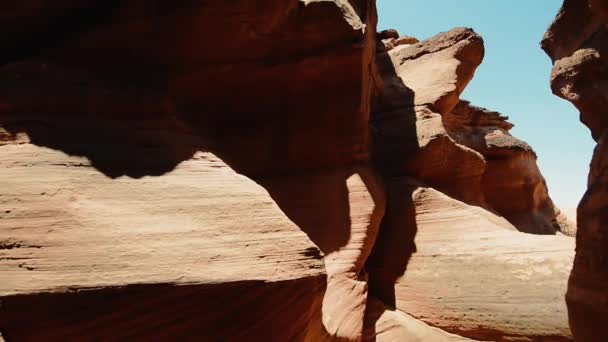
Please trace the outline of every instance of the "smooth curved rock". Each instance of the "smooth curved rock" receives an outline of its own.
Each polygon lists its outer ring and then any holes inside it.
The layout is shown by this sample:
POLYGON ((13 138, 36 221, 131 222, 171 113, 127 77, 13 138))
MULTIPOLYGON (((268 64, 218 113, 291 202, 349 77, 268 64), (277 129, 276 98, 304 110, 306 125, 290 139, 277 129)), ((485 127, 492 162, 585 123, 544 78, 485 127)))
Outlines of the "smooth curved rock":
POLYGON ((432 327, 422 322, 399 310, 388 308, 379 300, 372 297, 368 302, 367 316, 366 321, 370 323, 366 328, 366 333, 362 341, 374 341, 379 342, 392 341, 424 342, 429 341, 438 342, 461 341, 472 341, 472 340, 455 335, 447 333, 437 328, 432 327))
POLYGON ((536 163, 536 155, 528 144, 511 136, 508 131, 514 126, 506 118, 495 112, 473 106, 469 102, 459 100, 459 96, 473 76, 476 68, 481 62, 484 54, 483 40, 470 29, 454 29, 417 44, 397 47, 379 52, 377 59, 378 69, 382 76, 384 85, 373 111, 371 124, 373 135, 375 160, 386 175, 408 175, 428 184, 453 197, 472 205, 480 206, 504 216, 521 231, 540 234, 554 234, 559 231, 574 236, 575 228, 553 204, 548 194, 547 186, 536 163))
POLYGON ((270 197, 260 186, 237 174, 211 153, 198 153, 171 172, 159 177, 110 179, 96 170, 86 158, 71 156, 21 140, 12 142, 2 139, 0 181, 2 187, 0 223, 0 295, 3 304, 0 310, 0 330, 8 340, 36 339, 95 338, 103 339, 132 338, 158 339, 206 333, 219 339, 240 338, 261 336, 303 340, 310 329, 313 316, 321 314, 321 300, 325 291, 325 269, 320 251, 295 224, 289 221, 270 197), (209 326, 222 324, 234 327, 207 332, 209 326), (36 323, 40 329, 30 329, 36 323))
POLYGON ((368 168, 358 167, 351 169, 324 171, 299 175, 266 178, 258 180, 268 191, 288 217, 300 227, 320 249, 325 256, 324 261, 327 272, 327 290, 324 297, 322 321, 324 329, 313 331, 312 340, 317 341, 338 339, 355 340, 361 339, 367 299, 367 274, 363 266, 375 243, 385 209, 385 195, 383 185, 377 175, 368 168))
MULTIPOLYGON (((561 297, 563 266, 569 262, 572 239, 523 235, 504 219, 483 208, 515 215, 531 225, 554 218, 544 205, 550 201, 530 147, 507 134, 511 126, 499 115, 470 106, 458 99, 484 56, 483 39, 470 29, 458 28, 421 42, 392 30, 376 34, 376 8, 373 0, 159 1, 118 1, 27 0, 2 5, 0 41, 9 52, 0 57, 0 204, 0 332, 8 339, 181 339, 198 336, 213 340, 314 341, 405 340, 466 340, 430 326, 438 326, 476 339, 568 339, 561 297), (514 203, 503 207, 495 196, 503 190, 514 203), (478 284, 491 280, 495 286, 481 293, 478 284), (424 182, 469 205, 418 184, 424 182), (477 309, 464 317, 471 304, 477 309), (456 280, 461 287, 445 287, 456 280)), ((564 97, 595 93, 581 85, 563 93, 559 82, 572 80, 567 62, 554 79, 564 97)), ((601 217, 596 198, 589 198, 587 219, 601 217)), ((603 163, 594 161, 593 180, 602 178, 603 163)))
POLYGON ((416 229, 415 248, 404 275, 395 286, 396 307, 401 310, 431 325, 456 334, 480 340, 505 341, 536 341, 540 340, 567 341, 572 338, 568 324, 566 306, 563 300, 570 266, 573 258, 574 240, 569 237, 524 234, 516 231, 508 222, 481 208, 470 206, 450 198, 431 188, 417 187, 414 182, 410 197, 415 211, 416 229))
POLYGON ((568 285, 567 301, 571 327, 576 341, 605 341, 608 337, 606 327, 608 323, 608 267, 606 261, 608 257, 608 187, 607 170, 608 150, 606 146, 608 123, 606 108, 608 101, 608 88, 606 84, 608 65, 608 31, 606 27, 608 19, 604 1, 566 0, 552 25, 549 28, 542 43, 543 48, 554 62, 551 78, 551 88, 555 94, 571 102, 579 109, 581 122, 588 126, 592 136, 598 143, 595 149, 588 179, 588 188, 578 207, 577 218, 576 255, 568 285))
POLYGON ((473 149, 458 143, 451 137, 443 124, 442 116, 436 113, 431 112, 425 107, 416 107, 416 131, 420 152, 407 159, 403 169, 406 175, 412 175, 428 184, 432 184, 443 191, 455 197, 460 198, 469 203, 483 206, 487 206, 482 187, 482 179, 486 171, 486 161, 482 155, 473 149))
POLYGON ((383 208, 383 188, 373 183, 374 173, 369 166, 368 120, 372 96, 378 86, 375 69, 375 3, 370 0, 230 2, 103 2, 103 11, 77 16, 98 2, 73 3, 66 0, 53 12, 48 1, 29 1, 4 5, 0 23, 15 23, 15 38, 30 37, 0 64, 0 133, 2 166, 0 182, 5 190, 0 227, 0 265, 1 291, 0 330, 8 338, 36 338, 43 333, 47 338, 132 339, 168 339, 199 335, 215 339, 310 340, 361 339, 367 291, 364 263, 373 246, 383 208), (57 21, 70 19, 69 33, 43 42, 47 26, 63 28, 57 21), (45 329, 31 331, 32 322, 48 322, 45 329), (39 314, 28 316, 26 309, 36 305, 39 314), (254 179, 268 190, 269 194, 239 172, 254 179), (303 189, 292 186, 308 178, 303 189), (297 208, 298 202, 310 204, 310 208, 297 208), (38 11, 45 17, 35 26, 38 11), (285 175, 290 185, 280 183, 285 175))
POLYGON ((475 70, 482 60, 484 55, 483 39, 470 29, 457 28, 416 44, 399 48, 389 51, 390 56, 393 63, 395 72, 404 84, 413 91, 413 105, 428 105, 430 109, 441 114, 448 113, 458 102, 458 97, 472 78, 475 70))
POLYGON ((571 326, 577 340, 584 341, 603 341, 608 334, 605 328, 607 322, 608 302, 606 291, 608 285, 607 248, 606 228, 608 221, 608 132, 605 132, 595 149, 590 171, 588 188, 579 205, 577 215, 579 229, 577 235, 576 256, 569 281, 566 299, 568 304, 571 326))
MULTIPOLYGON (((281 174, 315 168, 334 168, 368 160, 368 120, 371 97, 376 88, 375 73, 375 33, 376 17, 375 4, 372 0, 342 1, 269 0, 256 5, 241 0, 228 4, 218 1, 195 4, 188 1, 168 2, 144 2, 131 0, 121 2, 111 1, 104 5, 103 20, 90 20, 86 15, 81 19, 86 27, 52 43, 40 53, 28 55, 22 59, 36 58, 40 63, 87 71, 94 75, 93 79, 128 84, 136 88, 161 88, 162 95, 171 99, 176 116, 192 125, 208 140, 213 140, 218 154, 240 173, 255 175, 281 174)), ((14 20, 35 3, 29 0, 21 4, 7 5, 5 20, 14 20)), ((56 24, 58 20, 49 9, 49 22, 56 24)))
POLYGON ((481 192, 481 177, 484 167, 483 158, 476 152, 455 142, 448 135, 442 123, 441 114, 447 113, 457 104, 459 95, 473 75, 475 69, 483 57, 483 43, 481 38, 470 29, 454 29, 413 45, 397 47, 387 52, 380 52, 377 57, 378 69, 382 77, 384 85, 373 109, 371 124, 374 144, 374 159, 385 174, 394 175, 407 174, 430 183, 441 183, 446 186, 444 190, 466 197, 470 197, 471 202, 482 203, 481 192), (469 186, 477 187, 478 191, 466 191, 469 186))

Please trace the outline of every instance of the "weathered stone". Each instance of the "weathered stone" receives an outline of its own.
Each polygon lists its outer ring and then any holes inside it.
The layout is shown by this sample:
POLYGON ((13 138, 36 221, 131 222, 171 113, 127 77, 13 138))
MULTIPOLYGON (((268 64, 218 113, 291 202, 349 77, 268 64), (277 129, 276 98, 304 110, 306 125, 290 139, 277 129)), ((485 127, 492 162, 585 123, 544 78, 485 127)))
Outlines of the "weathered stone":
MULTIPOLYGON (((508 222, 481 208, 470 206, 450 198, 430 188, 419 187, 402 183, 398 183, 402 189, 411 186, 410 192, 402 191, 404 204, 409 200, 415 212, 415 225, 401 226, 403 230, 415 229, 414 249, 403 277, 399 279, 394 288, 397 308, 431 325, 459 335, 481 340, 504 341, 534 341, 541 340, 562 341, 571 340, 566 308, 563 298, 566 288, 566 282, 573 257, 574 240, 569 237, 525 234, 516 231, 508 222)), ((402 246, 411 243, 403 241, 402 246)))
POLYGON ((363 340, 380 342, 389 341, 401 341, 422 342, 431 341, 438 342, 461 341, 472 341, 472 340, 455 335, 447 333, 437 328, 428 325, 421 321, 415 319, 409 315, 399 310, 386 307, 381 301, 372 297, 368 302, 367 317, 366 321, 370 324, 366 328, 366 333, 363 340))
POLYGON ((470 29, 455 29, 414 45, 398 47, 386 52, 380 52, 377 59, 378 69, 383 77, 384 87, 373 110, 372 121, 376 161, 385 173, 392 175, 407 175, 418 179, 453 197, 472 205, 478 205, 504 216, 520 230, 531 233, 554 234, 559 231, 570 235, 574 235, 575 228, 554 206, 549 196, 545 182, 536 163, 536 155, 528 144, 511 136, 508 131, 514 126, 506 118, 495 112, 470 105, 468 101, 460 101, 459 96, 473 76, 475 69, 481 62, 484 50, 482 39, 470 29))
POLYGON ((399 38, 399 34, 397 30, 393 29, 389 29, 378 32, 378 38, 383 40, 386 39, 397 39, 399 38))
POLYGON ((608 233, 608 170, 607 166, 608 150, 606 142, 608 131, 608 118, 606 111, 608 100, 608 90, 606 83, 608 68, 608 31, 606 27, 608 20, 605 1, 585 0, 566 0, 552 25, 549 28, 542 43, 543 48, 554 62, 551 78, 551 88, 555 94, 571 102, 579 109, 581 122, 588 126, 592 136, 598 143, 595 149, 588 179, 588 188, 578 207, 577 218, 576 255, 568 286, 567 299, 570 323, 576 341, 605 341, 608 337, 608 295, 606 291, 608 284, 608 233))
POLYGON ((420 41, 416 38, 411 36, 402 36, 398 38, 397 38, 394 43, 395 46, 405 45, 409 45, 418 43, 420 41))
POLYGON ((213 339, 312 340, 361 338, 367 291, 363 264, 372 247, 383 210, 383 187, 370 183, 374 174, 368 165, 368 120, 371 97, 378 85, 375 79, 375 5, 373 1, 269 1, 262 3, 188 2, 74 2, 66 0, 54 7, 47 1, 28 1, 7 5, 0 18, 4 29, 0 37, 12 51, 0 63, 0 183, 4 191, 1 201, 0 244, 0 289, 0 330, 8 340, 26 338, 157 339, 203 336, 213 339), (286 174, 294 183, 321 173, 323 181, 303 182, 308 186, 297 200, 313 205, 303 213, 318 220, 308 224, 290 210, 297 190, 279 180, 286 174), (328 198, 340 201, 323 202, 334 216, 323 217, 315 205, 328 198), (327 230, 327 237, 315 235, 320 226, 327 230), (45 328, 32 331, 33 321, 45 328), (263 188, 241 174, 256 179, 263 188), (27 312, 36 305, 37 314, 27 312))

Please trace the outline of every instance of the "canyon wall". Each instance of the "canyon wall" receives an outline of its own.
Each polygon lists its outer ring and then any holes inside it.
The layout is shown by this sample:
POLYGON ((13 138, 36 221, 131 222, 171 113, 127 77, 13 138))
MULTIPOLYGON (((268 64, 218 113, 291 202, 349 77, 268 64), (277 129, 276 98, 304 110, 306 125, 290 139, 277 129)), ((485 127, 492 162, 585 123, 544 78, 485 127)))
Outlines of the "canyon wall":
POLYGON ((0 280, 0 330, 7 340, 68 339, 160 339, 202 336, 215 340, 321 340, 332 336, 354 338, 362 334, 366 291, 362 265, 372 246, 384 208, 384 195, 379 180, 368 163, 368 115, 375 84, 375 4, 371 1, 210 1, 65 1, 26 1, 2 5, 0 38, 9 54, 4 54, 0 71, 0 280))
POLYGON ((510 135, 509 131, 513 126, 501 114, 471 105, 468 101, 459 100, 459 96, 471 80, 477 67, 483 61, 484 47, 482 38, 470 29, 459 28, 438 35, 426 41, 414 44, 388 45, 378 56, 379 69, 385 85, 384 89, 373 111, 371 124, 375 137, 375 152, 380 169, 391 175, 409 175, 450 195, 469 204, 483 207, 506 218, 520 231, 541 234, 554 234, 557 230, 572 236, 574 228, 553 204, 549 196, 545 181, 536 163, 536 154, 528 144, 510 135))
POLYGON ((608 295, 606 291, 608 284, 608 238, 607 234, 608 222, 608 117, 606 110, 608 103, 608 89, 605 84, 608 79, 608 8, 605 1, 585 0, 565 0, 561 9, 542 41, 542 47, 552 59, 554 65, 551 76, 551 88, 554 94, 572 103, 580 112, 580 121, 590 129, 592 137, 597 143, 593 155, 587 184, 588 188, 578 207, 577 214, 576 255, 568 284, 567 301, 571 328, 577 341, 605 341, 608 337, 605 326, 608 322, 608 295))
POLYGON ((528 144, 510 135, 511 124, 499 113, 474 106, 459 98, 484 56, 483 39, 471 29, 457 28, 419 43, 406 37, 411 44, 397 44, 396 31, 381 32, 379 36, 394 35, 379 42, 377 62, 384 86, 372 109, 371 121, 373 161, 384 178, 387 194, 387 206, 379 237, 368 263, 370 296, 429 324, 459 335, 481 340, 504 341, 571 340, 564 297, 567 279, 573 258, 574 240, 569 236, 576 230, 551 202, 544 179, 536 164, 536 155, 528 144))
POLYGON ((177 1, 27 1, 2 5, 0 39, 6 52, 0 58, 0 333, 9 341, 49 339, 160 340, 201 336, 210 340, 345 341, 570 340, 563 294, 573 255, 573 226, 554 208, 531 146, 508 133, 512 126, 502 114, 474 106, 459 97, 484 57, 483 39, 471 29, 458 28, 421 42, 392 30, 376 33, 376 8, 373 0, 177 1))

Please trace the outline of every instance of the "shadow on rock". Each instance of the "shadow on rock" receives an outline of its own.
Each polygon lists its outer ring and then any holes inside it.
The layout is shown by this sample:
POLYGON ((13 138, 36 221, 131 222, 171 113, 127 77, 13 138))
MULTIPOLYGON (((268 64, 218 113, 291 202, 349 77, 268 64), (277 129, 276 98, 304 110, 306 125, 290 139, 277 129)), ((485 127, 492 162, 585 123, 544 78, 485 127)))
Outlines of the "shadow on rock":
POLYGON ((172 170, 180 163, 192 157, 197 150, 206 150, 203 140, 189 131, 188 127, 178 120, 170 103, 163 94, 162 89, 146 86, 103 81, 89 75, 75 73, 41 63, 21 63, 3 67, 0 72, 0 87, 4 90, 0 94, 0 139, 6 143, 29 143, 62 151, 68 155, 86 157, 94 168, 112 178, 123 176, 138 178, 145 176, 159 176, 172 170))

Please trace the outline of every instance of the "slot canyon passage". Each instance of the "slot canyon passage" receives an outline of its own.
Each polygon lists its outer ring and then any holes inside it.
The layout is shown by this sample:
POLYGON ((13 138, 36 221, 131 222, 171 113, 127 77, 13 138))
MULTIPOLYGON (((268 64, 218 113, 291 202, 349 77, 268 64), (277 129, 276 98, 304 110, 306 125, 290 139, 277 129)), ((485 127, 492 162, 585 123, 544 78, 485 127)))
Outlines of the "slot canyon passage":
POLYGON ((0 4, 0 319, 0 341, 64 340, 355 341, 608 341, 608 3, 602 0, 565 0, 540 45, 554 63, 549 88, 576 107, 597 144, 590 167, 588 189, 579 205, 575 224, 552 203, 532 146, 512 135, 507 114, 476 106, 460 96, 484 58, 484 39, 471 28, 454 28, 423 41, 393 29, 378 32, 375 0, 268 0, 254 1, 25 0, 0 4))

